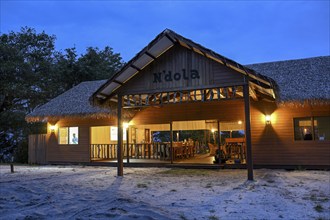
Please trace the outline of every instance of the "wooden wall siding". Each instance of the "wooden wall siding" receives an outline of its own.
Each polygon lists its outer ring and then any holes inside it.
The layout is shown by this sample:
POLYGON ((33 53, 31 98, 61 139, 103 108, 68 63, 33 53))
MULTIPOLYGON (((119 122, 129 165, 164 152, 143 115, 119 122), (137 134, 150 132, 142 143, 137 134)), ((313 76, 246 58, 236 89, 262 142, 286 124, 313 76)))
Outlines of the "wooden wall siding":
POLYGON ((218 119, 221 121, 237 121, 241 120, 244 121, 244 111, 243 100, 226 100, 228 101, 223 101, 203 103, 183 103, 179 104, 167 105, 160 107, 152 107, 146 108, 137 113, 131 122, 138 125, 141 124, 163 124, 168 123, 171 121, 178 121, 201 120, 207 120, 218 119))
MULTIPOLYGON (((261 101, 257 102, 251 101, 251 124, 253 160, 255 165, 325 165, 330 166, 330 141, 294 141, 294 137, 293 118, 299 117, 320 116, 330 116, 330 106, 289 108, 288 106, 284 107, 276 107, 275 103, 263 102, 261 101), (265 114, 272 114, 272 121, 271 125, 266 126, 264 119, 265 114)), ((150 107, 143 109, 133 118, 132 123, 139 125, 156 124, 167 124, 171 121, 210 120, 217 119, 223 122, 228 121, 236 121, 240 120, 244 121, 244 104, 243 100, 228 100, 222 101, 203 103, 185 103, 168 105, 161 107, 150 107)), ((79 126, 79 145, 58 145, 57 132, 47 134, 47 141, 46 162, 90 162, 90 126, 118 126, 113 120, 91 119, 74 119, 68 118, 57 122, 57 126, 79 126)))
POLYGON ((294 133, 293 118, 299 117, 320 116, 330 116, 329 106, 289 108, 290 107, 280 107, 276 109, 268 103, 260 102, 254 102, 251 105, 251 114, 252 148, 254 164, 261 165, 326 165, 330 166, 330 141, 294 141, 294 133), (264 116, 266 114, 272 114, 272 121, 271 125, 265 125, 264 116))
POLYGON ((47 153, 46 160, 49 162, 90 162, 90 126, 102 126, 109 125, 116 126, 113 120, 105 119, 87 119, 89 118, 81 119, 76 119, 68 118, 59 121, 55 124, 59 127, 75 127, 75 126, 79 127, 79 137, 78 135, 79 144, 75 145, 58 145, 58 130, 54 133, 47 133, 47 153))
POLYGON ((130 80, 116 92, 124 94, 137 94, 142 92, 165 91, 173 91, 185 89, 210 88, 222 86, 241 85, 244 83, 244 79, 243 75, 227 67, 188 49, 178 45, 173 47, 158 58, 130 80), (181 73, 181 79, 167 82, 164 79, 164 75, 168 74, 168 70, 172 72, 172 79, 175 73, 181 73), (154 83, 154 73, 162 73, 161 83, 154 83), (193 70, 197 70, 199 74, 200 78, 191 79, 190 72, 193 70), (186 75, 189 79, 183 79, 183 69, 185 69, 186 75))
POLYGON ((28 152, 28 163, 31 164, 45 164, 46 162, 46 134, 37 134, 33 135, 29 135, 28 152))

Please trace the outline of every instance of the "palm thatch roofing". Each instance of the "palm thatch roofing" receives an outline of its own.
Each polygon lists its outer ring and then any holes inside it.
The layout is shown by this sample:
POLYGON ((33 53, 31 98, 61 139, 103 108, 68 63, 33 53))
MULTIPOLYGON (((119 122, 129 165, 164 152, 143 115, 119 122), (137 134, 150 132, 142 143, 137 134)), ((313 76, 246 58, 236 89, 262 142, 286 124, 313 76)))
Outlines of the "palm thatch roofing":
MULTIPOLYGON (((43 121, 55 121, 65 117, 69 117, 110 118, 116 118, 117 112, 116 101, 108 98, 125 80, 138 72, 134 67, 140 66, 145 62, 149 62, 154 59, 152 54, 160 53, 176 42, 219 62, 240 72, 249 76, 253 84, 253 88, 263 87, 263 91, 275 90, 277 103, 285 105, 317 104, 330 104, 330 56, 315 57, 311 58, 292 60, 253 64, 243 66, 229 59, 215 53, 169 30, 165 30, 160 35, 138 54, 120 71, 108 80, 89 81, 83 82, 45 104, 37 108, 25 117, 28 122, 43 121), (90 99, 94 104, 99 98, 107 101, 100 106, 91 105, 90 99), (162 42, 156 45, 155 42, 162 42)), ((123 109, 123 118, 132 118, 136 112, 132 110, 123 109)))
POLYGON ((89 81, 83 82, 60 95, 51 100, 45 104, 36 108, 34 111, 26 116, 26 120, 29 122, 44 121, 56 121, 60 118, 67 117, 76 117, 74 116, 82 117, 107 118, 113 117, 117 112, 112 110, 117 108, 101 108, 96 106, 92 106, 89 101, 89 97, 102 85, 107 81, 105 80, 99 80, 97 81, 89 81))
POLYGON ((279 87, 279 98, 277 101, 281 104, 287 104, 291 103, 302 104, 306 103, 313 104, 330 104, 330 56, 322 56, 318 57, 291 60, 272 62, 262 63, 246 65, 247 67, 274 79, 279 87))

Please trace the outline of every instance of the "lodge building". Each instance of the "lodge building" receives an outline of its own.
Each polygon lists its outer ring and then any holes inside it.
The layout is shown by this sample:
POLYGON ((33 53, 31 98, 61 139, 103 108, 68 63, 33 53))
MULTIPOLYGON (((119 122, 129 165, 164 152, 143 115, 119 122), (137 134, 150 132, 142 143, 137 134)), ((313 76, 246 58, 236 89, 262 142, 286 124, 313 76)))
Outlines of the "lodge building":
POLYGON ((168 166, 179 165, 203 165, 213 167, 239 167, 248 169, 248 179, 253 179, 253 167, 322 168, 328 169, 330 165, 330 56, 247 65, 242 65, 194 42, 170 30, 166 29, 161 33, 143 49, 118 72, 107 80, 92 81, 84 82, 39 107, 25 118, 28 122, 47 121, 47 134, 29 135, 29 163, 114 163, 118 168, 118 175, 123 175, 123 165, 151 164, 168 166), (220 155, 220 160, 215 160, 220 155))

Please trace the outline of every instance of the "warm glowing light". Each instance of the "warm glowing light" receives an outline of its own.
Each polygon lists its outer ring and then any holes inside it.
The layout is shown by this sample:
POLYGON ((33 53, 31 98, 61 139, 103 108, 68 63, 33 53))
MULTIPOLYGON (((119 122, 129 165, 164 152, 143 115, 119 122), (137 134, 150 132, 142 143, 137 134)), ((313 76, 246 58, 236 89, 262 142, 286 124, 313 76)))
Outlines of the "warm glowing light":
POLYGON ((271 115, 267 115, 266 114, 265 119, 266 124, 271 124, 271 115))
POLYGON ((238 124, 242 124, 242 121, 240 120, 239 119, 238 124))
POLYGON ((50 125, 50 130, 51 132, 55 132, 56 128, 56 125, 50 125))
POLYGON ((214 133, 215 131, 214 127, 213 129, 212 127, 211 132, 214 133))
POLYGON ((129 123, 124 122, 123 124, 123 128, 126 129, 129 127, 129 123))

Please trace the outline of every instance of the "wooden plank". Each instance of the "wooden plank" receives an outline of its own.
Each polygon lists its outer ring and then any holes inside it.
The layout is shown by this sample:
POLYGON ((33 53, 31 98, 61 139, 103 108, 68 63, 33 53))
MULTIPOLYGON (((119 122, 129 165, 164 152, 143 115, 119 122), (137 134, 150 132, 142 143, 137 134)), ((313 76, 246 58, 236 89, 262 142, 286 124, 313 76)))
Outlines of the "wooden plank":
POLYGON ((181 90, 184 88, 194 89, 208 87, 218 85, 218 86, 229 85, 242 85, 244 81, 243 75, 214 61, 207 58, 200 54, 191 51, 178 45, 176 45, 157 58, 157 62, 152 62, 117 90, 118 93, 125 94, 128 92, 138 94, 146 91, 146 87, 150 91, 166 92, 170 90, 181 90), (198 77, 192 76, 197 71, 198 73, 198 77), (168 77, 165 79, 166 74, 168 77))
POLYGON ((31 164, 45 164, 46 162, 46 135, 44 134, 36 134, 34 135, 29 135, 28 152, 28 162, 31 164))
POLYGON ((28 163, 31 164, 35 164, 36 162, 36 135, 29 135, 28 152, 28 163))
POLYGON ((198 102, 182 103, 179 105, 172 104, 168 105, 165 105, 160 108, 149 108, 141 109, 141 111, 137 112, 131 122, 134 124, 165 124, 171 121, 199 120, 218 119, 221 121, 235 121, 244 120, 244 110, 243 99, 237 100, 216 101, 212 102, 198 102))

